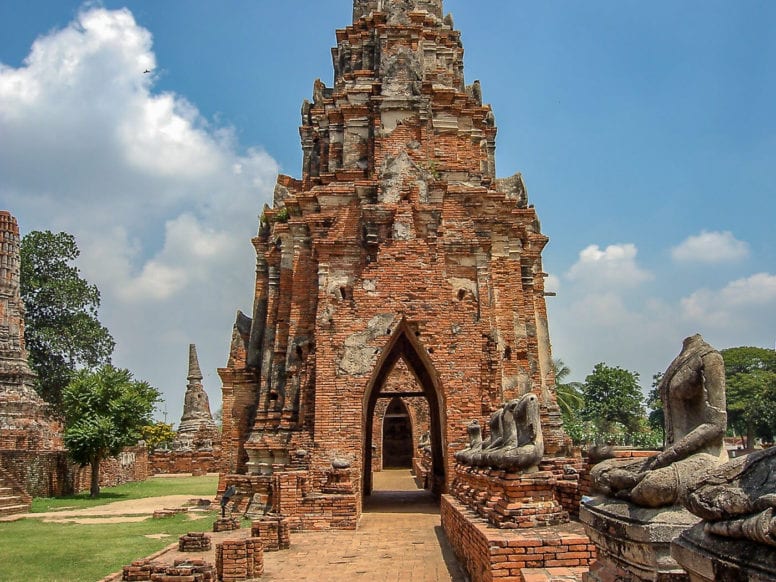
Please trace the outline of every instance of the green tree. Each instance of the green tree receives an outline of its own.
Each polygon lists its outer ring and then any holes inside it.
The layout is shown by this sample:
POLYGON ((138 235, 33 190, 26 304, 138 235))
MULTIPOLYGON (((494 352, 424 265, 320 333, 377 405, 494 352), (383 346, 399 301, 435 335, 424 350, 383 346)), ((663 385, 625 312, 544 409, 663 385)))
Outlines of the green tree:
POLYGON ((612 433, 618 424, 622 425, 626 430, 632 433, 643 431, 644 413, 643 398, 638 381, 638 373, 628 371, 619 367, 611 367, 599 362, 594 368, 592 373, 586 377, 582 387, 584 405, 581 411, 582 418, 593 422, 601 432, 612 433))
POLYGON ((99 496, 99 468, 101 460, 118 454, 123 447, 134 444, 140 439, 142 428, 151 423, 155 405, 160 399, 160 393, 144 381, 135 381, 128 370, 115 368, 109 364, 92 371, 84 369, 78 371, 62 393, 63 410, 65 422, 64 443, 71 457, 82 466, 91 465, 92 479, 90 493, 91 497, 99 496))
POLYGON ((157 422, 146 426, 141 429, 142 438, 146 443, 147 447, 152 451, 162 446, 171 444, 175 438, 176 434, 171 423, 157 422))
POLYGON ((115 344, 108 330, 100 324, 97 316, 100 300, 98 288, 80 277, 78 268, 72 264, 80 254, 73 235, 63 232, 55 234, 49 231, 32 231, 23 237, 21 244, 21 295, 26 311, 25 342, 30 355, 30 362, 38 377, 36 388, 43 398, 57 406, 61 403, 62 393, 78 367, 93 367, 109 363, 115 344))
POLYGON ((552 363, 555 379, 556 398, 562 414, 564 422, 569 422, 582 407, 585 403, 581 391, 582 383, 578 382, 563 382, 571 372, 571 371, 560 358, 552 359, 552 363))
POLYGON ((726 370, 726 388, 728 423, 737 433, 746 436, 746 447, 753 447, 755 437, 771 440, 776 432, 776 361, 776 352, 763 348, 743 346, 721 350, 726 370))

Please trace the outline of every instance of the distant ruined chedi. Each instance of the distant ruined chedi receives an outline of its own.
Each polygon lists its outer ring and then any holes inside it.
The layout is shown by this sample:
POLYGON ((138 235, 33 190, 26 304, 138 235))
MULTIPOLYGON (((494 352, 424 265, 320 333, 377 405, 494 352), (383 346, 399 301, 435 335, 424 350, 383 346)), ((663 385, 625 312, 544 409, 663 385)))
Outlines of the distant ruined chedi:
MULTIPOLYGON (((495 165, 496 123, 491 107, 483 102, 481 83, 464 84, 462 41, 450 15, 443 16, 442 0, 353 0, 353 24, 336 32, 337 46, 333 49, 334 87, 315 81, 311 100, 302 104, 300 129, 303 163, 301 180, 279 175, 272 208, 265 206, 253 244, 257 253, 254 305, 251 317, 238 312, 227 367, 218 370, 223 382, 223 469, 220 490, 231 484, 285 514, 304 515, 311 493, 344 492, 348 487, 332 487, 332 471, 349 471, 338 480, 352 486, 355 518, 360 514, 360 495, 370 493, 376 405, 389 378, 407 369, 404 396, 428 401, 432 469, 429 486, 438 494, 448 490, 453 480, 454 453, 468 447, 467 424, 477 418, 483 427, 502 403, 533 393, 538 400, 544 436, 544 457, 564 456, 568 442, 556 403, 541 254, 547 242, 520 174, 497 180, 495 165), (281 507, 283 500, 296 496, 296 506, 281 507)), ((351 526, 332 518, 331 527, 351 526)))

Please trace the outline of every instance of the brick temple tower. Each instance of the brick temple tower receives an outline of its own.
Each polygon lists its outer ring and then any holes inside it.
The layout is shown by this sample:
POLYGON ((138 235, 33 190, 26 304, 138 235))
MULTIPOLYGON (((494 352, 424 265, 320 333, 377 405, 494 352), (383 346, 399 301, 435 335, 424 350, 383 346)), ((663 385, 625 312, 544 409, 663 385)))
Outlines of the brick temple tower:
POLYGON ((20 296, 20 239, 17 221, 8 211, 0 211, 0 449, 13 450, 50 450, 63 448, 58 424, 48 417, 48 406, 38 395, 34 388, 35 376, 28 363, 28 353, 25 346, 24 333, 24 306, 20 296))
POLYGON ((326 493, 333 465, 349 469, 359 515, 361 493, 369 494, 377 402, 397 395, 427 400, 431 461, 430 487, 441 493, 450 486, 454 452, 466 447, 466 424, 476 418, 485 426, 490 413, 506 400, 532 391, 540 397, 547 456, 563 455, 567 443, 555 398, 541 256, 547 241, 520 174, 497 180, 495 164, 496 124, 490 105, 483 104, 481 83, 464 84, 463 47, 450 15, 443 15, 442 0, 353 0, 353 24, 336 32, 333 88, 316 79, 311 100, 302 104, 300 133, 303 152, 302 179, 279 175, 272 208, 265 207, 254 244, 257 253, 255 299, 251 317, 238 313, 228 365, 218 371, 223 381, 223 488, 228 481, 260 493, 266 485, 276 497, 301 496, 289 511, 305 513, 303 499, 311 492, 326 493), (285 491, 295 474, 297 493, 285 491), (384 387, 402 385, 389 394, 384 387))

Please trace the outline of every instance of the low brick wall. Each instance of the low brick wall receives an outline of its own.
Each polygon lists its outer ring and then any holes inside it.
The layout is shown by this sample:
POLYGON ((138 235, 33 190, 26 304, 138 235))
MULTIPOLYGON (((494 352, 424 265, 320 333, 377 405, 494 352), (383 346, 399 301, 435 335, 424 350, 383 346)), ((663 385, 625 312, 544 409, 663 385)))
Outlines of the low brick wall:
MULTIPOLYGON (((0 450, 0 464, 31 497, 51 497, 71 494, 91 489, 91 470, 89 466, 81 467, 70 461, 65 451, 0 450)), ((129 482, 142 481, 148 478, 149 472, 148 456, 145 447, 128 447, 117 457, 103 460, 100 465, 100 485, 104 487, 118 485, 129 482)))
POLYGON ((151 474, 165 474, 188 473, 196 475, 203 475, 207 473, 217 473, 220 469, 220 448, 206 451, 167 451, 157 450, 149 455, 150 470, 151 474))
POLYGON ((331 529, 356 529, 358 517, 361 511, 360 481, 350 481, 346 492, 328 493, 313 490, 309 471, 276 472, 271 475, 222 475, 219 481, 218 495, 222 494, 228 486, 234 485, 237 492, 229 507, 234 512, 247 512, 249 516, 257 516, 271 510, 275 514, 287 517, 291 531, 315 531, 331 529), (261 503, 257 506, 254 497, 261 498, 261 503))
POLYGON ((473 582, 491 582, 503 579, 522 580, 522 568, 580 567, 589 565, 595 558, 595 547, 584 534, 566 530, 560 527, 517 530, 506 530, 494 528, 450 495, 443 495, 441 499, 441 521, 443 529, 454 551, 473 582))

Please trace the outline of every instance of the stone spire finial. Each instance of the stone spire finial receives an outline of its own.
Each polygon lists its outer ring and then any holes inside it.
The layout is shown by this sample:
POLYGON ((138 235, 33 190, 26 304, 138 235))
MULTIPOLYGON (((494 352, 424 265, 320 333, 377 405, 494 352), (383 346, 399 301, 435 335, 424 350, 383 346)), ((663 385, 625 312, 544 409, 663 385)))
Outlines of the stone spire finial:
POLYGON ((392 13, 405 12, 409 12, 417 10, 425 10, 438 18, 442 18, 443 6, 442 7, 443 0, 354 0, 353 17, 354 22, 360 18, 365 17, 374 11, 392 13))
POLYGON ((200 368, 195 344, 189 344, 189 359, 188 374, 187 378, 190 382, 193 380, 197 380, 201 381, 203 378, 200 368))

